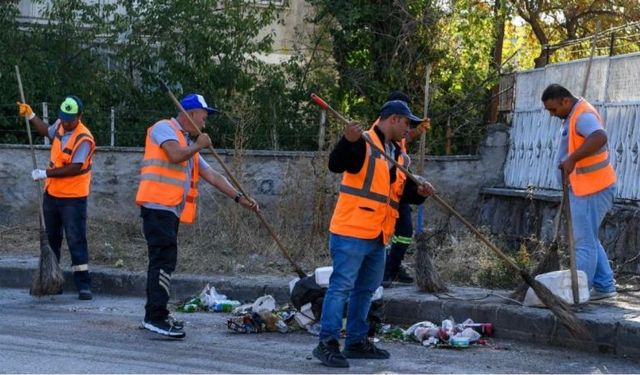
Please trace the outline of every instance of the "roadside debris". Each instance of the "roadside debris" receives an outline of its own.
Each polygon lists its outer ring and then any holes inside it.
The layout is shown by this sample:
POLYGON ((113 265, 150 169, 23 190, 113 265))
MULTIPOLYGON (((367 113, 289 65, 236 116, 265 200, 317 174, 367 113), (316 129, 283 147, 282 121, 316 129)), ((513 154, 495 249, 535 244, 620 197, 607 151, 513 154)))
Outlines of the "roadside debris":
POLYGON ((472 344, 487 345, 486 337, 493 335, 493 325, 490 323, 476 323, 470 319, 465 320, 463 323, 457 324, 451 319, 446 319, 442 321, 440 326, 428 321, 419 322, 404 330, 398 327, 393 327, 390 325, 381 325, 379 332, 383 338, 396 341, 409 341, 418 342, 427 347, 448 348, 467 348, 472 344))
POLYGON ((207 284, 202 291, 197 297, 193 297, 187 300, 183 304, 179 304, 175 310, 179 312, 190 313, 201 311, 222 312, 230 312, 235 308, 241 305, 240 301, 228 299, 226 295, 218 293, 215 288, 207 284))
MULTIPOLYGON (((302 329, 315 336, 320 334, 320 316, 332 269, 331 267, 321 267, 312 275, 302 278, 291 279, 289 286, 291 303, 279 307, 273 295, 265 295, 250 303, 242 304, 238 301, 228 299, 226 295, 218 293, 215 288, 207 284, 198 297, 191 298, 178 307, 177 311, 184 312, 209 311, 231 313, 232 317, 227 322, 227 328, 234 332, 248 334, 266 332, 275 332, 286 333, 302 329)), ((458 324, 451 318, 443 320, 439 326, 429 321, 418 322, 406 329, 383 323, 384 312, 383 287, 379 287, 374 293, 368 317, 369 327, 368 336, 376 341, 380 339, 409 342, 417 342, 426 347, 463 349, 475 345, 488 345, 487 337, 493 336, 493 323, 477 323, 470 319, 458 324)))

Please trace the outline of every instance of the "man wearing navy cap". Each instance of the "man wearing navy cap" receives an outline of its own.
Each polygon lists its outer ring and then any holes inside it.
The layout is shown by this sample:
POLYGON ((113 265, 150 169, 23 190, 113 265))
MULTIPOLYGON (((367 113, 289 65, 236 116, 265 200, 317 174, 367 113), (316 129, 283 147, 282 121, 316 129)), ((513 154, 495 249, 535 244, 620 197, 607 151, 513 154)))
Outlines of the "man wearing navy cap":
POLYGON ((208 106, 203 96, 198 94, 188 94, 180 102, 186 113, 180 112, 176 118, 164 119, 157 122, 147 130, 144 158, 142 162, 140 182, 135 201, 140 206, 144 233, 148 247, 147 299, 143 327, 152 332, 172 338, 185 338, 184 324, 172 318, 167 308, 170 292, 171 276, 177 264, 177 239, 179 223, 194 223, 196 212, 197 182, 201 178, 245 208, 258 211, 258 206, 256 202, 244 196, 231 185, 226 178, 211 168, 199 154, 200 150, 211 145, 210 137, 206 133, 202 133, 208 116, 219 112, 216 108, 208 106))
POLYGON ((428 182, 417 185, 380 154, 380 150, 393 157, 399 163, 407 168, 409 160, 398 143, 406 136, 411 125, 419 125, 423 120, 412 114, 406 102, 399 100, 386 101, 381 109, 379 122, 366 132, 356 123, 351 123, 344 129, 344 135, 330 154, 329 168, 333 173, 343 173, 338 200, 331 220, 329 243, 333 270, 323 304, 321 319, 320 341, 312 354, 328 367, 350 367, 347 358, 383 359, 390 358, 390 353, 375 346, 367 337, 368 329, 367 318, 373 294, 382 282, 385 265, 385 247, 394 231, 400 202, 419 204, 434 191, 428 182), (341 353, 339 342, 344 308, 348 300, 345 348, 341 353), (363 137, 368 138, 377 148, 364 141, 363 137))
POLYGON ((73 277, 81 300, 92 300, 90 275, 88 269, 88 249, 86 235, 87 198, 90 191, 92 155, 95 149, 95 144, 92 134, 82 123, 83 103, 78 97, 70 95, 65 98, 60 107, 57 121, 50 125, 37 116, 28 104, 18 102, 19 114, 27 119, 34 125, 41 136, 46 136, 52 141, 50 162, 47 169, 34 169, 31 175, 34 180, 45 180, 45 193, 43 199, 43 207, 46 229, 50 245, 59 262, 61 256, 60 251, 64 232, 71 255, 73 277))

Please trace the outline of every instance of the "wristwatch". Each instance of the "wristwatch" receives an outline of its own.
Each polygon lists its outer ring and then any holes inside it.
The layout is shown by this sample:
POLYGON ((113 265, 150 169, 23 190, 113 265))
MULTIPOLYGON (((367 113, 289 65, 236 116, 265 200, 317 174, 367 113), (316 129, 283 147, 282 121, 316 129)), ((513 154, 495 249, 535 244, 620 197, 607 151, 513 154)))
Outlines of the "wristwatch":
POLYGON ((238 192, 235 197, 234 200, 236 203, 240 203, 239 202, 242 196, 244 196, 244 194, 240 192, 238 192))

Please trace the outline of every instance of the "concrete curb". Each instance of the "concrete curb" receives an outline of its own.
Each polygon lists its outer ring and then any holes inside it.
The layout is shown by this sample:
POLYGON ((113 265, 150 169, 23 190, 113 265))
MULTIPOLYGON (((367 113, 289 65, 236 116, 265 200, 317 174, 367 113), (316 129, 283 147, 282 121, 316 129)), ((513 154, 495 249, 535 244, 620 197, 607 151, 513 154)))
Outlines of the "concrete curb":
MULTIPOLYGON (((593 337, 594 342, 575 340, 547 309, 530 308, 511 303, 500 296, 508 293, 474 288, 453 288, 450 293, 438 296, 417 292, 413 286, 386 289, 384 293, 385 307, 385 321, 389 323, 407 325, 426 320, 438 323, 443 319, 453 317, 457 322, 470 318, 478 322, 490 322, 494 324, 495 337, 520 340, 571 348, 640 358, 640 306, 623 303, 609 304, 590 304, 580 307, 577 314, 593 337)), ((204 276, 180 274, 172 278, 172 297, 180 299, 196 294, 208 282, 219 291, 241 301, 251 301, 265 294, 271 294, 279 304, 289 300, 288 282, 293 277, 249 276, 226 276, 220 275, 204 276)), ((92 283, 94 294, 105 294, 144 297, 146 278, 144 272, 131 272, 96 266, 92 266, 92 283)), ((37 257, 5 257, 0 260, 0 288, 29 288, 33 271, 37 265, 37 257)), ((65 290, 75 290, 70 273, 65 271, 66 281, 65 290)))

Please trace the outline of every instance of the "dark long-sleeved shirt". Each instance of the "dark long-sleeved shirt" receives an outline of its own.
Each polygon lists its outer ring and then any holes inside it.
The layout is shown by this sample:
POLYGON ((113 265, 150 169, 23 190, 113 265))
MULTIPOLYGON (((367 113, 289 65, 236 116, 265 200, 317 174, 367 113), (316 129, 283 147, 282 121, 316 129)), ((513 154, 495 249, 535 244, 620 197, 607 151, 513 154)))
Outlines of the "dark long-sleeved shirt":
MULTIPOLYGON (((346 172, 354 174, 358 173, 364 165, 366 154, 366 143, 361 137, 355 142, 350 142, 343 136, 337 144, 330 154, 328 166, 330 171, 336 173, 342 173, 346 172)), ((418 205, 423 203, 425 199, 417 193, 417 185, 411 179, 407 179, 400 202, 403 203, 418 205)), ((397 162, 402 151, 399 144, 392 142, 394 147, 393 156, 397 162)), ((375 134, 378 136, 383 145, 385 141, 385 136, 378 127, 374 127, 375 134)), ((392 166, 390 170, 390 183, 394 183, 396 179, 396 167, 392 166)))

